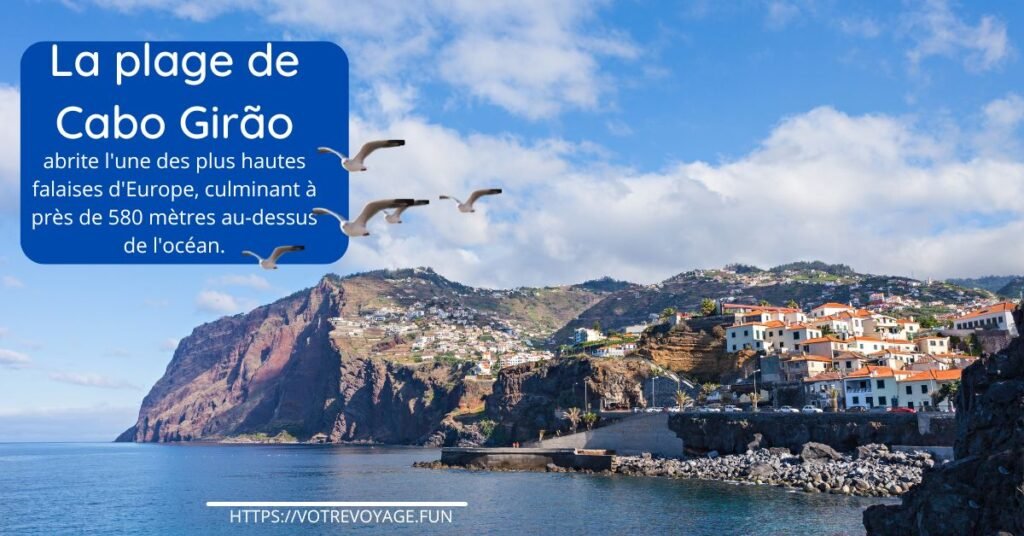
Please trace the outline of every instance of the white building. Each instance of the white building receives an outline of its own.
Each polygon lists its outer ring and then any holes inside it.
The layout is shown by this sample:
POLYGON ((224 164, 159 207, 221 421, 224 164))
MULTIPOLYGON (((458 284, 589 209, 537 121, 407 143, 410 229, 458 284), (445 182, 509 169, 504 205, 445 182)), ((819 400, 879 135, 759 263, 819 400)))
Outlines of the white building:
POLYGON ((947 354, 949 351, 950 338, 942 336, 928 336, 915 339, 915 343, 917 344, 917 351, 921 353, 932 355, 943 354, 947 354))
POLYGON ((603 340, 606 338, 601 331, 587 328, 576 328, 573 333, 574 335, 573 340, 575 344, 580 344, 603 340))
POLYGON ((897 381, 911 375, 911 371, 895 371, 889 367, 868 365, 847 375, 844 379, 845 403, 847 408, 858 406, 870 409, 875 407, 890 408, 898 404, 898 388, 897 381))
POLYGON ((854 312, 855 308, 851 306, 834 302, 830 302, 818 306, 812 309, 810 313, 810 318, 819 318, 826 317, 843 312, 854 312))
POLYGON ((1018 332, 1012 313, 1016 305, 1011 302, 1003 302, 978 310, 957 318, 953 322, 953 328, 958 331, 970 331, 982 329, 1008 330, 1012 336, 1017 336, 1018 332))
MULTIPOLYGON (((943 385, 950 384, 961 379, 961 369, 952 369, 950 370, 928 370, 915 373, 898 381, 899 389, 899 405, 916 409, 929 408, 933 403, 932 395, 940 390, 943 385)), ((953 411, 952 400, 947 399, 939 403, 938 408, 943 411, 953 411)))

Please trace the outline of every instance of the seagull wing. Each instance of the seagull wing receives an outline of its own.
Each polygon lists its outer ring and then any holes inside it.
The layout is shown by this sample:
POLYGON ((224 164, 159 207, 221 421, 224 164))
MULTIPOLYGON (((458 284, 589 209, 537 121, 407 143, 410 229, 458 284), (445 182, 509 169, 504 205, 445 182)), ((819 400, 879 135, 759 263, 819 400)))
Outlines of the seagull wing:
POLYGON ((288 246, 280 246, 274 249, 269 259, 270 261, 275 262, 283 255, 286 253, 296 251, 301 251, 305 249, 305 247, 301 245, 290 245, 288 246))
POLYGON ((429 200, 422 199, 420 200, 414 200, 411 204, 407 204, 397 207, 392 214, 392 216, 399 216, 408 208, 414 206, 420 206, 424 205, 429 204, 429 200))
POLYGON ((337 151, 328 147, 318 147, 317 150, 319 153, 333 154, 343 161, 346 157, 344 155, 337 151))
POLYGON ((324 215, 328 215, 332 216, 337 219, 342 223, 346 223, 346 221, 343 217, 336 213, 330 210, 323 208, 318 207, 312 209, 312 213, 317 216, 324 215))
POLYGON ((260 256, 253 252, 248 250, 244 250, 246 251, 242 251, 242 256, 246 255, 254 257, 259 261, 263 260, 260 256))
POLYGON ((359 161, 363 161, 373 152, 378 149, 385 148, 396 147, 405 145, 405 140, 376 140, 365 143, 352 160, 359 161))
POLYGON ((364 226, 374 215, 382 210, 392 208, 403 208, 413 204, 415 201, 412 199, 385 199, 371 202, 367 204, 357 218, 352 223, 364 226))
POLYGON ((472 193, 467 201, 467 204, 471 205, 482 196, 502 194, 502 189, 480 189, 482 190, 477 190, 472 193))
POLYGON ((462 202, 458 199, 452 196, 446 195, 442 195, 438 197, 441 200, 452 200, 458 204, 462 204, 462 202))

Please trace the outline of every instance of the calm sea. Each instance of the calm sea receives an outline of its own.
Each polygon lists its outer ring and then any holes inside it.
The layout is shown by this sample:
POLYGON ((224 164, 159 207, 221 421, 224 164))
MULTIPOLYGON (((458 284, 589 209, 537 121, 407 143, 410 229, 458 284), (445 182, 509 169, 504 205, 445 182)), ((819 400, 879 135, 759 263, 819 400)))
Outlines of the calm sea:
POLYGON ((863 534, 861 511, 877 500, 786 492, 778 489, 696 481, 567 474, 442 471, 411 468, 413 461, 438 459, 438 450, 406 448, 308 446, 83 444, 0 444, 0 534, 121 534, 283 534, 313 532, 491 534, 686 534, 722 536, 736 534, 863 534), (230 509, 206 507, 206 501, 466 501, 469 507, 451 509, 451 524, 405 524, 297 525, 232 523, 230 509))

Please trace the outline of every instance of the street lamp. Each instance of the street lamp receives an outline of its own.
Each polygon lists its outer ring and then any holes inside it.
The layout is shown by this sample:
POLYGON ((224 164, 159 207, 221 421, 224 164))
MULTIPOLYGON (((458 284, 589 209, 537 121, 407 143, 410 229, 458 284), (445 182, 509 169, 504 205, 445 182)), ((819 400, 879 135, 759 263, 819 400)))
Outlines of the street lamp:
POLYGON ((761 369, 758 368, 753 371, 753 391, 754 395, 753 404, 753 409, 752 407, 753 412, 758 412, 759 393, 757 387, 756 378, 757 374, 761 372, 761 369))

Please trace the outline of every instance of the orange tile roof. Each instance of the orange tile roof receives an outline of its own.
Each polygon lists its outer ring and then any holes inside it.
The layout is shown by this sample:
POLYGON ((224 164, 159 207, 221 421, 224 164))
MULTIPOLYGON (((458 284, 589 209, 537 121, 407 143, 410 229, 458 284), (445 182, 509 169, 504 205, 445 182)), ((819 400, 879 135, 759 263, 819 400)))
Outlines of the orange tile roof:
POLYGON ((852 372, 845 377, 847 378, 878 377, 892 377, 896 376, 896 371, 889 367, 885 366, 866 365, 866 366, 852 372))
POLYGON ((835 302, 827 302, 811 309, 814 310, 825 308, 844 308, 851 309, 852 307, 848 305, 835 302))
POLYGON ((814 376, 806 378, 802 381, 808 383, 824 381, 836 381, 842 379, 842 375, 838 372, 832 371, 826 371, 818 374, 814 376))
POLYGON ((992 314, 1011 312, 1017 306, 1012 302, 1001 302, 994 305, 986 307, 957 318, 955 320, 964 320, 992 314))
POLYGON ((797 361, 808 361, 823 362, 831 364, 832 360, 831 358, 817 355, 812 355, 803 355, 789 359, 790 362, 797 361))
POLYGON ((824 336, 826 337, 821 337, 804 340, 799 344, 806 344, 826 342, 832 342, 847 343, 847 341, 835 337, 829 336, 824 336))
POLYGON ((949 370, 927 370, 918 372, 906 378, 898 381, 926 381, 930 380, 941 381, 951 381, 961 379, 962 369, 951 369, 949 370))

